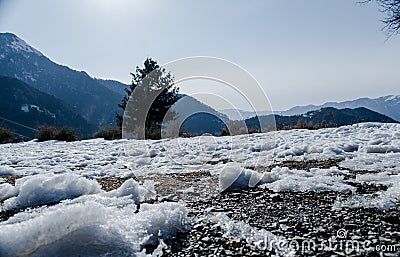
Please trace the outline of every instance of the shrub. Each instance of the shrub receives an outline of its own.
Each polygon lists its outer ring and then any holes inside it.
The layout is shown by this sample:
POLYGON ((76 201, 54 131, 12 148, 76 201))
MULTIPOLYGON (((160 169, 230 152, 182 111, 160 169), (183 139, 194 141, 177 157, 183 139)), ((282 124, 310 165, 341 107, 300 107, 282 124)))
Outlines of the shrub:
POLYGON ((47 126, 42 126, 38 128, 40 129, 39 130, 37 134, 37 137, 40 142, 51 140, 53 140, 55 139, 55 135, 57 131, 55 127, 47 126))
POLYGON ((13 133, 8 129, 4 127, 0 126, 0 143, 7 143, 12 142, 13 138, 13 133))
POLYGON ((76 135, 74 130, 72 128, 64 127, 63 128, 59 130, 54 127, 48 126, 43 126, 39 128, 39 131, 37 136, 39 141, 43 142, 44 141, 52 140, 67 141, 67 142, 79 140, 79 139, 76 135))
POLYGON ((66 142, 76 141, 80 139, 76 136, 74 129, 67 127, 63 127, 62 129, 58 130, 56 130, 55 139, 61 141, 68 141, 66 142))
POLYGON ((95 139, 96 138, 103 138, 106 140, 112 140, 121 139, 122 137, 122 132, 120 128, 114 127, 108 127, 106 128, 102 128, 93 135, 95 139))

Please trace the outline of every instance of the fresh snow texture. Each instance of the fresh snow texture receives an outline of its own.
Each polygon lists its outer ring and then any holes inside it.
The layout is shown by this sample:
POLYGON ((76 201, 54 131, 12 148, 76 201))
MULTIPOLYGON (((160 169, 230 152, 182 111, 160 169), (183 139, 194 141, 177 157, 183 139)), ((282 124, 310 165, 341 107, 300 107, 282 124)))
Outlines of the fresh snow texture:
POLYGON ((136 175, 147 175, 161 173, 196 171, 203 169, 208 170, 212 173, 219 173, 224 167, 227 160, 252 168, 264 167, 280 161, 291 160, 298 161, 309 160, 344 159, 340 166, 349 169, 363 169, 383 171, 389 169, 395 173, 399 173, 400 169, 398 162, 400 158, 400 124, 363 123, 349 126, 316 130, 295 130, 236 136, 232 137, 209 137, 213 140, 204 140, 200 137, 157 140, 124 140, 108 141, 101 139, 97 139, 73 142, 59 142, 55 141, 41 142, 30 141, 25 143, 0 145, 0 166, 14 167, 16 173, 28 175, 48 172, 55 173, 74 173, 89 177, 118 176, 130 176, 133 170, 136 175))

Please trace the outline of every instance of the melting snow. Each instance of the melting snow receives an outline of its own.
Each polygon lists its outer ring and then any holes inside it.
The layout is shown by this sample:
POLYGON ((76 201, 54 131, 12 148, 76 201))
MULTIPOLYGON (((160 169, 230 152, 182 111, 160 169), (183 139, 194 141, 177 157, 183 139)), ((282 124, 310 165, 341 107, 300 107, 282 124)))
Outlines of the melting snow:
MULTIPOLYGON (((232 190, 255 186, 262 186, 277 192, 284 191, 338 191, 355 190, 344 181, 350 170, 372 170, 375 174, 357 175, 353 182, 383 184, 389 188, 374 195, 354 195, 345 201, 338 199, 335 208, 362 206, 370 206, 384 209, 399 205, 400 179, 400 124, 363 123, 345 127, 314 130, 294 130, 228 137, 220 137, 205 141, 198 137, 157 140, 123 140, 109 141, 97 139, 67 143, 55 141, 41 142, 33 141, 15 144, 0 144, 0 175, 26 175, 17 181, 15 186, 8 184, 5 179, 0 179, 0 200, 4 200, 4 210, 25 209, 0 225, 0 256, 33 256, 56 255, 76 256, 80 255, 99 256, 144 255, 144 245, 154 244, 159 251, 163 246, 163 240, 186 228, 188 210, 180 203, 142 204, 137 213, 137 203, 153 196, 154 182, 148 181, 144 187, 130 178, 118 189, 105 193, 93 178, 107 176, 130 177, 134 175, 207 170, 219 176, 221 190, 232 190), (254 170, 285 161, 323 160, 327 159, 344 159, 338 165, 342 168, 333 167, 325 169, 298 170, 285 167, 275 167, 269 172, 261 173, 254 170)), ((219 216, 227 236, 239 234, 247 238, 248 233, 256 237, 273 236, 266 231, 257 231, 240 223, 233 223, 219 216)))

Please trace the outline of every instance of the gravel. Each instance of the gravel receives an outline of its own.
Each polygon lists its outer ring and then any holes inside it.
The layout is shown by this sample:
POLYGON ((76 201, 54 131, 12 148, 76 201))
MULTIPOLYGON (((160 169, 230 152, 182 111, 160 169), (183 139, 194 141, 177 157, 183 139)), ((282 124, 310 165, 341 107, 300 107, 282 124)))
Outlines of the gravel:
MULTIPOLYGON (((230 220, 247 224, 257 230, 267 230, 277 236, 286 238, 286 243, 296 244, 294 256, 400 256, 400 234, 399 207, 386 210, 381 210, 373 208, 347 208, 337 209, 333 208, 334 202, 338 199, 346 200, 353 192, 283 192, 277 193, 261 188, 255 188, 236 192, 220 193, 218 187, 218 178, 207 171, 194 172, 158 175, 150 177, 138 177, 139 182, 148 179, 158 182, 155 187, 158 194, 157 202, 168 201, 184 201, 189 209, 189 215, 192 221, 190 228, 187 232, 179 234, 174 238, 165 242, 164 256, 275 256, 281 253, 273 249, 267 249, 244 238, 228 236, 215 219, 208 218, 222 213, 227 216, 230 220), (368 249, 360 247, 359 251, 344 246, 348 242, 368 243, 368 249), (307 247, 309 242, 315 242, 315 247, 307 247), (329 239, 333 246, 328 248, 329 239)), ((284 166, 294 169, 328 168, 334 166, 338 167, 340 160, 335 159, 323 161, 293 162, 286 162, 263 168, 255 169, 262 172, 268 172, 275 166, 284 166)), ((360 194, 370 194, 387 190, 387 186, 363 183, 349 182, 348 183, 356 188, 355 193, 360 194)), ((118 188, 127 178, 106 177, 97 179, 104 190, 108 191, 118 188)), ((0 212, 0 221, 6 220, 15 213, 0 212)), ((354 178, 356 174, 372 173, 369 171, 351 171, 347 178, 354 178)), ((14 184, 19 177, 8 176, 3 178, 9 183, 14 184)))

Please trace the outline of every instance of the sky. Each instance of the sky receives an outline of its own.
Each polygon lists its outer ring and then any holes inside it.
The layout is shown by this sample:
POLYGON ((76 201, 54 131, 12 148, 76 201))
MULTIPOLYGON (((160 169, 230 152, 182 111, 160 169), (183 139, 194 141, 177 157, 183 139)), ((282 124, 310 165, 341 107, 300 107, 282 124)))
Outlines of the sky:
MULTIPOLYGON (((127 83, 131 80, 130 73, 148 57, 154 58, 161 64, 192 56, 211 56, 225 59, 238 65, 249 72, 258 82, 266 94, 274 110, 284 110, 297 105, 320 104, 329 101, 338 101, 354 99, 361 97, 376 97, 392 94, 400 94, 400 35, 389 37, 381 29, 383 25, 380 20, 384 17, 374 3, 362 5, 355 0, 296 0, 291 1, 271 0, 228 1, 214 0, 195 1, 173 0, 34 0, 0 0, 0 31, 14 33, 54 61, 77 70, 83 70, 93 77, 112 79, 127 83)), ((225 97, 242 109, 250 109, 227 91, 225 97)), ((198 91, 208 91, 209 84, 193 83, 198 91)), ((182 93, 195 91, 194 86, 185 88, 182 84, 181 89, 182 93)), ((214 107, 221 109, 226 106, 218 106, 218 100, 214 107)), ((220 88, 218 92, 226 92, 220 88)))

